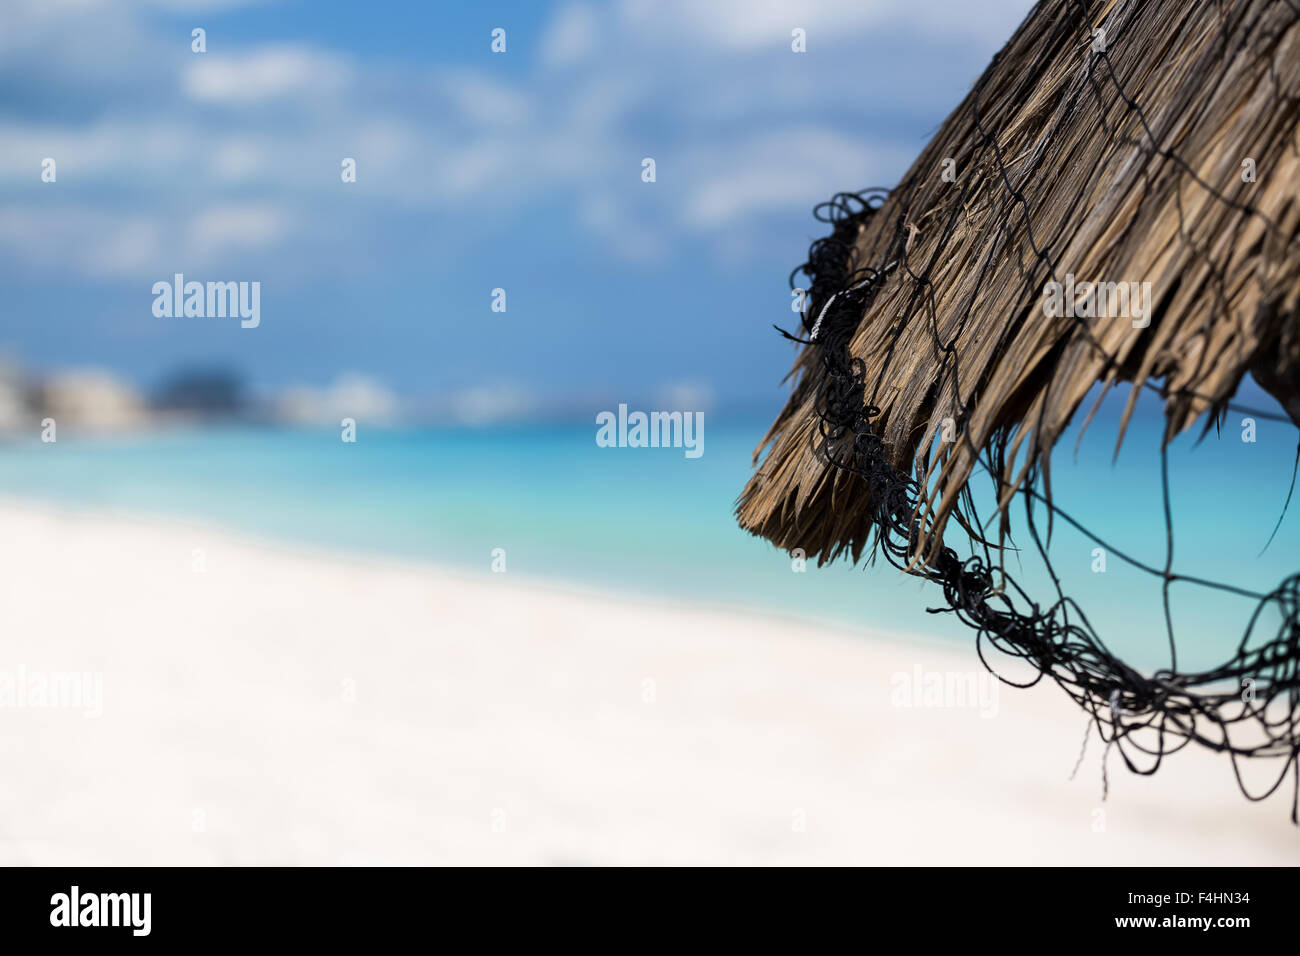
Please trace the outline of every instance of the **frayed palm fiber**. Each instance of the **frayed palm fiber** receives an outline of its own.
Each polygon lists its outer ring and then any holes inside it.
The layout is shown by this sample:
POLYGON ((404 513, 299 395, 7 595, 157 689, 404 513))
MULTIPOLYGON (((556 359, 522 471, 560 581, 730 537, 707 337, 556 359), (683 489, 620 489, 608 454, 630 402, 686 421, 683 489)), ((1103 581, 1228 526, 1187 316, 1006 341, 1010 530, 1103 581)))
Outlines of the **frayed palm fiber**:
POLYGON ((880 557, 942 588, 947 611, 975 629, 982 660, 988 647, 1024 660, 1071 695, 1103 738, 1135 773, 1153 773, 1167 755, 1192 742, 1229 754, 1246 796, 1261 800, 1292 776, 1292 820, 1300 797, 1300 574, 1261 591, 1185 576, 1175 570, 1164 443, 1202 419, 1211 428, 1249 374, 1300 424, 1300 198, 1300 10, 1288 0, 1226 2, 1045 0, 1036 7, 894 191, 841 194, 818 210, 832 234, 814 243, 802 271, 808 296, 793 394, 755 454, 771 446, 737 503, 740 525, 782 547, 818 559, 880 557), (1158 581, 1166 611, 1171 666, 1143 674, 1110 652, 1052 570, 1034 506, 1068 522, 1092 538, 1086 526, 1051 500, 1050 453, 1089 393, 1100 382, 1102 396, 1117 383, 1134 384, 1121 424, 1120 442, 1140 390, 1160 395, 1167 423, 1162 449, 1167 545, 1164 567, 1145 565, 1100 539, 1109 551, 1158 581), (1208 672, 1180 671, 1169 603, 1173 584, 1211 588, 1255 603, 1229 660, 1208 672), (1045 315, 1043 288, 1070 275, 1087 282, 1150 282, 1151 314, 1104 319, 1045 315), (1029 535, 1056 587, 1049 599, 1024 593, 1003 560, 1012 499, 1023 499, 1029 535), (1271 785, 1256 793, 1242 779, 1240 759, 1276 761, 1271 785), (992 475, 996 500, 980 503, 969 484, 978 467, 992 475), (954 520, 970 556, 962 558, 944 532, 954 520), (990 541, 983 530, 998 515, 1000 533, 990 541))

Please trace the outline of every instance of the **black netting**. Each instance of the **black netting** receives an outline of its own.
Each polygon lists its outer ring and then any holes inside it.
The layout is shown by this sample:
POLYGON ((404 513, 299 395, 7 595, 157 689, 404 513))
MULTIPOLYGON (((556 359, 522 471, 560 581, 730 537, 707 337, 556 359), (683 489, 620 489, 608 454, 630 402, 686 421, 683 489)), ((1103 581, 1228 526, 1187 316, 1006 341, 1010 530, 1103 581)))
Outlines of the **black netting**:
MULTIPOLYGON (((893 227, 893 241, 870 263, 860 262, 856 242, 861 226, 877 213, 888 194, 881 190, 840 194, 817 208, 816 216, 833 227, 830 235, 811 244, 808 261, 794 271, 808 276, 803 344, 816 350, 825 372, 815 404, 820 423, 817 453, 830 465, 864 481, 874 527, 870 553, 941 587, 945 606, 930 612, 953 614, 975 631, 981 662, 1008 684, 1025 687, 1049 677, 1089 714, 1089 723, 1134 773, 1153 774, 1166 756, 1194 742, 1229 755, 1243 794, 1262 801, 1292 777, 1292 821, 1300 798, 1300 572, 1265 594, 1175 571, 1167 450, 1161 451, 1167 545, 1163 568, 1143 563, 1103 540, 1049 498, 1037 467, 1015 491, 1024 505, 1028 533, 1055 589, 1048 601, 1028 595, 1005 568, 1001 546, 982 537, 976 499, 968 487, 961 493, 968 552, 964 558, 946 537, 937 553, 921 549, 923 482, 895 468, 873 422, 882 412, 874 403, 880 381, 867 382, 864 362, 851 354, 850 344, 882 283, 899 280, 916 284, 909 311, 889 319, 899 324, 924 321, 931 330, 938 375, 959 377, 962 363, 954 342, 938 337, 927 268, 908 262, 904 208, 893 227), (1143 674, 1110 652, 1081 607, 1065 594, 1034 516, 1042 508, 1160 583, 1172 663, 1169 668, 1143 674), (1179 670, 1170 603, 1174 584, 1231 592, 1254 602, 1233 653, 1222 665, 1196 673, 1179 670), (1243 780, 1240 760, 1276 760, 1276 777, 1259 793, 1243 780), (1037 673, 1028 683, 997 673, 988 648, 1028 662, 1037 673), (1271 606, 1281 619, 1275 633, 1262 633, 1271 606)), ((1135 145, 1148 155, 1182 162, 1154 140, 1139 103, 1120 87, 1107 53, 1089 53, 1088 78, 1098 97, 1108 84, 1140 121, 1147 135, 1135 145)), ((978 87, 969 101, 971 120, 1001 172, 1000 185, 1009 198, 1001 225, 1018 210, 1027 221, 1030 209, 1006 173, 993 130, 985 130, 978 87)), ((1031 221, 1025 229, 1039 269, 1026 277, 1026 295, 1035 295, 1039 280, 1057 279, 1057 266, 1048 250, 1035 244, 1031 221)), ((995 482, 1003 482, 1006 438, 997 439, 978 451, 980 463, 995 482)), ((970 444, 968 406, 959 406, 957 440, 970 444)), ((1081 3, 1075 26, 1085 44, 1089 33, 1087 11, 1081 3)), ((1100 354, 1105 354, 1081 318, 1075 320, 1100 354)), ((1177 393, 1154 382, 1144 382, 1167 399, 1177 393)), ((1286 422, 1285 417, 1249 409, 1250 414, 1286 422)), ((1119 369, 1114 355, 1107 355, 1109 367, 1119 369)), ((1229 200, 1205 186, 1221 202, 1229 200)))

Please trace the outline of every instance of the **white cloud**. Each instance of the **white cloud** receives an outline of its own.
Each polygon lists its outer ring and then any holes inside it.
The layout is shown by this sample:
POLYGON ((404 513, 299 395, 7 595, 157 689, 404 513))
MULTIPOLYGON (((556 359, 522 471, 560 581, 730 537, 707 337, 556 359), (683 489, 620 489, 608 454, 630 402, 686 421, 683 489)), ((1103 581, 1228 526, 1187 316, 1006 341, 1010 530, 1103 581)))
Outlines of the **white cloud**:
MULTIPOLYGON (((915 108, 915 100, 900 101, 896 80, 920 97, 937 55, 926 31, 951 37, 966 29, 1006 37, 1025 4, 1004 0, 977 5, 938 0, 770 3, 763 0, 626 0, 612 8, 569 2, 547 20, 538 43, 538 70, 529 74, 364 60, 301 44, 226 48, 200 56, 150 32, 145 22, 91 0, 85 6, 106 14, 70 30, 56 15, 84 9, 75 3, 43 5, 23 0, 13 42, 57 63, 57 74, 73 69, 64 36, 104 28, 104 49, 92 50, 98 72, 72 74, 78 87, 101 74, 121 84, 91 121, 0 120, 0 173, 12 181, 37 182, 41 157, 56 157, 60 183, 47 189, 67 207, 8 205, 0 219, 0 247, 17 260, 133 277, 179 257, 207 270, 272 248, 309 271, 317 237, 342 233, 357 215, 371 218, 355 260, 382 262, 391 242, 390 214, 416 214, 456 232, 451 215, 505 214, 529 200, 564 208, 614 256, 643 263, 663 255, 685 234, 696 233, 718 250, 731 249, 753 218, 783 211, 805 217, 812 204, 837 190, 891 184, 922 144, 893 141, 872 119, 915 108), (882 62, 872 52, 889 44, 905 15, 918 51, 899 80, 897 59, 882 62), (160 77, 179 77, 179 89, 164 88, 146 115, 130 109, 141 88, 157 89, 160 77), (795 24, 809 30, 809 54, 788 53, 789 31, 795 24), (660 179, 654 186, 638 182, 644 155, 658 158, 660 179), (358 183, 339 182, 341 158, 357 159, 358 183), (211 123, 195 103, 230 108, 211 123), (113 187, 78 192, 91 182, 113 187)), ((970 63, 975 70, 997 42, 973 41, 970 63)))
POLYGON ((183 73, 182 87, 188 96, 196 101, 241 105, 307 94, 326 98, 346 86, 352 70, 340 57, 309 48, 287 47, 264 47, 242 55, 222 55, 210 53, 195 57, 183 73))
POLYGON ((118 227, 109 229, 102 242, 85 247, 85 269, 93 274, 113 276, 142 274, 148 272, 162 256, 164 248, 162 230, 157 222, 145 217, 132 217, 118 227))
POLYGON ((541 62, 548 66, 565 66, 574 64, 586 58, 595 48, 598 42, 601 28, 595 11, 586 3, 567 3, 559 12, 544 31, 539 44, 541 62))
POLYGON ((621 204, 606 192, 596 192, 582 197, 579 206, 579 221, 601 240, 607 250, 620 259, 636 263, 648 263, 662 258, 671 246, 660 225, 635 220, 627 204, 621 204))
POLYGON ((31 266, 62 273, 80 273, 91 277, 137 279, 164 276, 181 269, 217 271, 240 258, 246 263, 258 254, 286 242, 295 232, 292 218, 281 209, 251 204, 211 206, 192 218, 157 211, 144 213, 79 206, 13 205, 0 210, 0 255, 31 266))
POLYGON ((24 206, 11 204, 0 209, 0 247, 10 257, 27 265, 54 269, 69 265, 83 271, 87 260, 87 238, 92 232, 104 237, 113 224, 104 215, 71 208, 47 208, 42 205, 24 206))
POLYGON ((164 226, 154 217, 141 214, 116 215, 103 210, 37 206, 11 206, 0 211, 0 254, 30 266, 58 273, 77 273, 98 277, 139 277, 150 274, 168 244, 164 226))
POLYGON ((173 12, 186 13, 221 12, 242 7, 258 5, 268 0, 137 0, 141 5, 152 6, 173 12))
POLYGON ((443 94, 457 106, 460 115, 477 125, 488 126, 509 126, 525 122, 530 112, 530 101, 525 93, 504 83, 471 71, 462 70, 448 73, 440 78, 439 87, 443 94))
POLYGON ((1033 6, 1032 0, 911 0, 740 0, 621 0, 617 12, 623 28, 663 44, 749 52, 765 48, 790 50, 791 31, 798 26, 807 32, 808 55, 814 55, 818 47, 874 36, 880 43, 888 43, 896 29, 906 25, 917 33, 973 38, 1005 39, 1033 6))
POLYGON ((864 188, 882 182, 894 182, 913 158, 902 148, 873 147, 845 134, 819 127, 801 127, 785 132, 759 137, 735 146, 716 147, 692 162, 708 171, 698 186, 690 190, 683 205, 682 219, 693 227, 712 229, 730 226, 750 214, 785 208, 807 209, 838 190, 864 188))
POLYGON ((216 144, 209 154, 209 160, 213 174, 220 180, 233 181, 243 181, 254 179, 260 170, 265 170, 269 165, 265 151, 259 144, 243 139, 228 141, 222 141, 216 144))
POLYGON ((218 205, 204 210, 190 222, 188 230, 189 247, 193 255, 205 258, 227 246, 242 249, 258 249, 273 245, 286 237, 290 230, 290 218, 282 209, 262 204, 218 205))
POLYGON ((48 156, 56 160, 59 181, 66 183, 143 173, 156 174, 193 161, 203 139, 200 129, 175 124, 168 117, 150 122, 135 120, 106 122, 101 121, 89 126, 77 127, 0 121, 0 140, 6 144, 0 155, 0 173, 20 177, 39 172, 40 160, 48 156))

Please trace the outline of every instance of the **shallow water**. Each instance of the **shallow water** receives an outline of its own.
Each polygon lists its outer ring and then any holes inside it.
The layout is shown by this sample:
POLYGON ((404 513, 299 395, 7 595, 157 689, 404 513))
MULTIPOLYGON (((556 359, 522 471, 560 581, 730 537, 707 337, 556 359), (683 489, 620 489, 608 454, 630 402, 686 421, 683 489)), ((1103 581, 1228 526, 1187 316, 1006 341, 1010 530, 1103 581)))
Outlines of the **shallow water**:
MULTIPOLYGON (((797 614, 884 630, 970 641, 971 633, 948 616, 924 612, 942 599, 935 589, 885 566, 836 566, 795 573, 788 555, 736 528, 731 512, 766 422, 753 416, 708 415, 703 456, 689 460, 681 449, 600 448, 592 424, 403 430, 360 427, 356 444, 340 442, 339 431, 247 427, 174 431, 117 439, 79 439, 64 432, 57 444, 22 442, 0 447, 0 492, 92 509, 205 519, 264 537, 424 559, 488 572, 494 548, 505 549, 507 572, 611 589, 797 614)), ((1176 570, 1267 592, 1300 568, 1299 501, 1268 550, 1259 554, 1283 506, 1295 456, 1295 429, 1260 419, 1255 443, 1243 442, 1236 414, 1221 436, 1182 436, 1170 449, 1176 570)), ((1073 434, 1061 442, 1052 465, 1054 500, 1106 541, 1162 568, 1165 543, 1158 449, 1161 421, 1148 413, 1134 420, 1117 463, 1112 463, 1116 417, 1109 407, 1090 428, 1076 459, 1073 434)), ((1169 657, 1160 582, 1107 551, 1105 573, 1095 572, 1097 543, 1057 520, 1049 551, 1066 593, 1077 600, 1111 649, 1143 667, 1167 666, 1169 657)), ((1173 588, 1173 612, 1181 668, 1209 667, 1229 657, 1254 604, 1216 591, 1179 584, 1173 588)), ((1017 534, 1024 562, 1020 582, 1043 604, 1055 599, 1027 536, 1017 534)), ((1260 627, 1276 628, 1277 613, 1269 610, 1260 627)), ((1022 505, 1016 505, 1017 527, 1023 530, 1022 505)))

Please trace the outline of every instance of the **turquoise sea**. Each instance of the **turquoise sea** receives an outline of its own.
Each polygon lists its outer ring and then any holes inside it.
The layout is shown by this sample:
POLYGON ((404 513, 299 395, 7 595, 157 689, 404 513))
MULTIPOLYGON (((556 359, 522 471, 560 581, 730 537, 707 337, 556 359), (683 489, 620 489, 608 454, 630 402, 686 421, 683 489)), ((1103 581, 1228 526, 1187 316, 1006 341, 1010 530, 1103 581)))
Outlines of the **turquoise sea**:
MULTIPOLYGON (((969 642, 972 634, 947 615, 927 615, 925 608, 941 602, 934 589, 883 564, 855 568, 844 564, 794 573, 789 556, 736 528, 731 511, 767 421, 754 414, 707 414, 703 457, 688 460, 681 449, 598 448, 593 425, 523 425, 480 428, 359 429, 356 444, 342 443, 338 431, 247 427, 177 429, 126 438, 80 438, 64 433, 55 445, 25 440, 0 446, 0 493, 94 511, 197 518, 257 536, 340 549, 409 557, 489 573, 493 548, 505 548, 508 573, 610 590, 788 614, 888 631, 969 642)), ((1259 554, 1282 509, 1296 454, 1295 428, 1259 419, 1255 443, 1241 441, 1240 415, 1232 415, 1222 435, 1180 437, 1170 451, 1177 570, 1267 591, 1300 569, 1300 501, 1295 502, 1269 550, 1259 554)), ((1110 405, 1088 431, 1076 459, 1072 434, 1057 447, 1052 474, 1056 501, 1106 539, 1154 565, 1164 565, 1164 526, 1157 447, 1161 423, 1149 410, 1135 419, 1117 462, 1112 462, 1116 415, 1110 405)), ((1094 572, 1096 544, 1057 521, 1050 551, 1066 592, 1078 600, 1110 648, 1143 667, 1169 663, 1159 583, 1108 553, 1105 573, 1094 572)), ((1173 591, 1181 667, 1210 666, 1229 656, 1253 607, 1250 601, 1182 585, 1173 591)), ((1054 593, 1028 552, 1021 582, 1045 603, 1054 593)), ((1260 627, 1274 629, 1278 615, 1270 610, 1260 627)), ((1016 543, 1033 551, 1022 533, 1016 543)))

